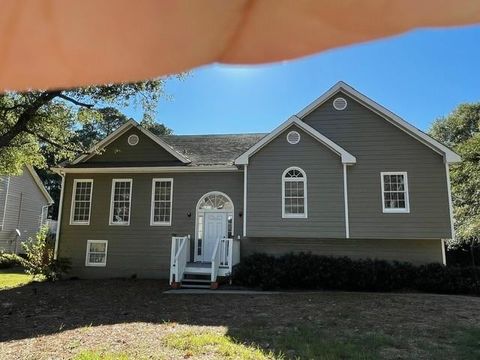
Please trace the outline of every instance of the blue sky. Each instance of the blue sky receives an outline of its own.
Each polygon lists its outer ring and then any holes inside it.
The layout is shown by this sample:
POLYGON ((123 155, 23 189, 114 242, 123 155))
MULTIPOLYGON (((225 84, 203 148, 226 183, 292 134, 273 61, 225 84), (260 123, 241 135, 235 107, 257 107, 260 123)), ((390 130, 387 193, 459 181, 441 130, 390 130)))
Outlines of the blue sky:
MULTIPOLYGON (((268 132, 315 99, 338 81, 342 80, 423 130, 427 130, 434 119, 449 113, 461 102, 480 102, 480 25, 462 28, 450 29, 421 30, 386 39, 329 51, 298 60, 258 66, 226 66, 216 64, 192 70, 191 75, 184 81, 168 80, 166 91, 174 99, 160 101, 158 106, 157 121, 164 123, 178 134, 268 132)), ((124 113, 141 121, 142 109, 128 108, 124 113)))

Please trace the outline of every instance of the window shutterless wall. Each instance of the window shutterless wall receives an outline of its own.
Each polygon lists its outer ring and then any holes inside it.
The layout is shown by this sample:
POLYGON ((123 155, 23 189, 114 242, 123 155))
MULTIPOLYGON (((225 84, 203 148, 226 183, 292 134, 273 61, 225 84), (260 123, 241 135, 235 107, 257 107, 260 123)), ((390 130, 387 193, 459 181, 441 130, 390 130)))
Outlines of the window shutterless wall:
POLYGON ((242 218, 239 214, 243 208, 243 171, 219 173, 169 173, 166 177, 173 179, 173 193, 172 222, 171 226, 150 226, 152 186, 152 178, 162 178, 165 174, 156 173, 152 174, 66 174, 64 201, 59 244, 59 256, 72 258, 72 274, 76 273, 80 276, 95 276, 99 270, 110 276, 130 276, 134 274, 141 276, 167 277, 169 272, 170 250, 172 234, 194 236, 195 226, 195 206, 202 195, 211 191, 220 191, 225 193, 233 200, 235 208, 234 235, 241 235, 242 227, 242 218), (109 226, 109 213, 111 194, 111 185, 114 178, 133 178, 132 186, 131 217, 129 226, 109 226), (69 226, 73 181, 82 177, 94 179, 90 226, 69 226), (108 255, 107 266, 101 269, 85 268, 86 241, 91 239, 108 240, 108 255))

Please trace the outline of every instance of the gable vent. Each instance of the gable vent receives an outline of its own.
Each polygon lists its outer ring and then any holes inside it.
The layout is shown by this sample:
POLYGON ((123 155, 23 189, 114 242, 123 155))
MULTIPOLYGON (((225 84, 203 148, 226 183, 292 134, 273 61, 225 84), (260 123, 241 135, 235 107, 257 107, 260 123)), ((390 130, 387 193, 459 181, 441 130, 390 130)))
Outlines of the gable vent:
POLYGON ((288 143, 292 144, 296 144, 299 143, 300 139, 300 134, 296 131, 290 131, 287 135, 287 139, 288 143))
POLYGON ((139 137, 136 135, 134 134, 129 136, 127 141, 130 146, 134 146, 138 144, 139 140, 139 137))
POLYGON ((341 97, 336 97, 333 102, 333 106, 335 109, 340 111, 346 109, 347 105, 347 100, 341 97))

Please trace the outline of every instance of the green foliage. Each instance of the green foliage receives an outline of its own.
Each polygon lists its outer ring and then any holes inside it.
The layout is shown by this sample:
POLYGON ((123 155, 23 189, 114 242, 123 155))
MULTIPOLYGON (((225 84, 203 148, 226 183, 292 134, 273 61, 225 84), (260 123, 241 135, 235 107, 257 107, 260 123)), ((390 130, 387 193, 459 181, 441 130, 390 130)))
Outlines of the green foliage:
MULTIPOLYGON (((0 174, 19 175, 25 163, 40 168, 54 165, 62 161, 69 160, 86 151, 92 143, 106 136, 128 119, 114 107, 141 106, 144 111, 143 122, 157 133, 168 132, 167 128, 153 120, 158 101, 166 96, 164 92, 165 79, 156 79, 141 82, 125 84, 114 84, 66 90, 38 91, 23 93, 8 92, 0 95, 0 117, 2 121, 0 128, 0 174)), ((186 74, 180 74, 176 78, 183 78, 186 74)))
POLYGON ((68 259, 54 259, 54 246, 51 240, 49 242, 48 231, 48 227, 44 226, 38 232, 35 239, 29 238, 29 240, 22 245, 26 255, 26 259, 19 258, 21 263, 24 267, 26 273, 35 276, 43 276, 48 280, 52 281, 57 280, 70 269, 70 263, 68 259))
POLYGON ((18 259, 18 257, 14 254, 12 254, 1 251, 0 254, 0 269, 6 269, 21 265, 21 264, 18 259))
POLYGON ((381 292, 411 290, 437 293, 456 294, 469 294, 480 293, 476 283, 474 269, 463 267, 447 267, 440 264, 430 264, 418 266, 403 262, 391 262, 367 259, 361 260, 355 260, 345 257, 334 257, 314 255, 309 253, 299 253, 276 257, 264 254, 254 254, 243 259, 241 263, 236 266, 233 273, 233 282, 238 285, 250 287, 259 287, 263 289, 310 289, 381 292))
POLYGON ((454 149, 462 158, 462 162, 451 166, 451 181, 455 220, 456 240, 448 242, 450 247, 459 247, 469 243, 473 240, 478 242, 480 238, 480 228, 478 224, 480 217, 480 103, 459 105, 453 112, 446 117, 436 120, 429 131, 430 135, 454 149))

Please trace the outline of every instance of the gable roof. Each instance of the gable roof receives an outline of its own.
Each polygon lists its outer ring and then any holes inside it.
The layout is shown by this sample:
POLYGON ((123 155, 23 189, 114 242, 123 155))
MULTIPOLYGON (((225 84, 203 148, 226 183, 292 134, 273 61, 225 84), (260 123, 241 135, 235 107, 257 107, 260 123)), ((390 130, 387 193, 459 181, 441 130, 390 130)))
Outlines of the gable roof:
POLYGON ((191 161, 191 166, 220 165, 233 165, 236 158, 255 144, 268 134, 261 133, 254 133, 252 134, 230 134, 208 135, 170 135, 161 137, 164 141, 171 145, 177 152, 185 153, 191 161))
POLYGON ((245 165, 249 163, 249 158, 269 143, 284 131, 293 125, 295 125, 307 133, 341 157, 342 163, 351 165, 356 163, 356 158, 344 149, 310 126, 302 121, 297 116, 293 116, 275 129, 270 133, 241 155, 235 160, 235 165, 245 165))
POLYGON ((400 117, 361 93, 341 80, 322 95, 295 115, 299 118, 303 119, 312 112, 319 107, 338 92, 342 92, 348 95, 382 117, 389 122, 432 149, 438 153, 444 156, 446 163, 455 163, 461 161, 461 157, 453 151, 447 147, 412 125, 400 117))
POLYGON ((148 130, 139 125, 135 120, 129 120, 108 136, 90 148, 87 153, 80 156, 73 161, 70 165, 74 165, 85 161, 96 155, 97 151, 103 149, 114 141, 122 135, 131 128, 134 127, 141 131, 141 132, 152 140, 172 155, 183 163, 186 164, 190 163, 190 159, 180 153, 176 151, 168 144, 163 140, 148 130))
POLYGON ((31 165, 26 165, 26 167, 32 176, 36 184, 49 204, 50 205, 54 203, 54 201, 46 189, 43 183, 39 177, 37 173, 31 165))

